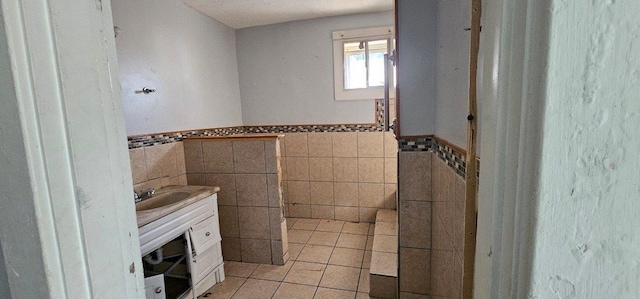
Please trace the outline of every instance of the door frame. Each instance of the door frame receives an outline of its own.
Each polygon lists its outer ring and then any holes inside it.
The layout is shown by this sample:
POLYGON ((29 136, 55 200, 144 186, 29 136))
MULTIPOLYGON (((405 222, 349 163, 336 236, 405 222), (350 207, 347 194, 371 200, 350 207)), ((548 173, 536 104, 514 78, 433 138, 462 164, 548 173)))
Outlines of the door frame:
POLYGON ((530 275, 533 256, 532 245, 536 239, 534 234, 536 206, 535 201, 538 185, 538 168, 540 163, 542 138, 542 121, 545 109, 543 102, 546 92, 545 78, 548 56, 549 14, 551 5, 549 0, 498 0, 483 2, 482 30, 480 46, 481 60, 478 79, 479 93, 482 109, 480 122, 482 137, 481 141, 482 161, 480 176, 474 284, 474 298, 526 298, 530 287, 530 275))

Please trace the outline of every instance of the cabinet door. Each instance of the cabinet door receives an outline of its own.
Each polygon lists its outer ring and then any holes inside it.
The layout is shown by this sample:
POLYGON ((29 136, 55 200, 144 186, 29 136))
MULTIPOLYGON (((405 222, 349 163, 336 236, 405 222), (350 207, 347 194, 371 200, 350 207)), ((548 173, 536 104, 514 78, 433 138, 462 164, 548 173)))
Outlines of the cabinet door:
POLYGON ((159 274, 161 275, 157 275, 145 278, 144 284, 145 288, 146 299, 166 299, 164 280, 164 274, 159 274))

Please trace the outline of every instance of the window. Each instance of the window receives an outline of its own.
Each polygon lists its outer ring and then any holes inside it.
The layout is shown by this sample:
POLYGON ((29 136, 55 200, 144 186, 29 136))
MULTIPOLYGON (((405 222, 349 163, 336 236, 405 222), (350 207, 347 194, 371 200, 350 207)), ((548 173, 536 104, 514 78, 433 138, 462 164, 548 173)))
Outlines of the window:
MULTIPOLYGON (((384 55, 393 51, 393 27, 388 27, 369 28, 333 32, 334 60, 334 78, 335 100, 359 100, 384 98, 384 70, 385 66, 384 55)), ((391 95, 395 95, 395 89, 391 88, 391 95)), ((394 82, 390 82, 390 86, 394 86, 394 82)))

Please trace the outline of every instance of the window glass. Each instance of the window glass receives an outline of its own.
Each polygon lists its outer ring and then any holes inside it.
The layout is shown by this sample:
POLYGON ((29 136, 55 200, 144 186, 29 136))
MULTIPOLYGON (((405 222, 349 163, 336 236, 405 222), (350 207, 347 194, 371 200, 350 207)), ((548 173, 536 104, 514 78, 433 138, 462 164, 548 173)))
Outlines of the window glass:
POLYGON ((366 46, 365 42, 350 42, 348 43, 344 43, 344 84, 345 89, 350 89, 367 88, 367 83, 366 76, 367 78, 366 57, 366 46))
POLYGON ((384 55, 387 54, 387 40, 376 40, 374 41, 368 41, 368 86, 371 87, 380 86, 384 86, 384 55))

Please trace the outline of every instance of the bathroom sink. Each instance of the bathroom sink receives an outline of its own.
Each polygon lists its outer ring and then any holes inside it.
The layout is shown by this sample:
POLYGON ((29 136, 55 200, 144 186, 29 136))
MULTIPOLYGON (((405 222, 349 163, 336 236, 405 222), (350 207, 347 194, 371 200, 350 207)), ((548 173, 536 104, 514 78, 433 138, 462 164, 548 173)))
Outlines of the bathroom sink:
POLYGON ((175 204, 190 197, 193 193, 186 191, 174 191, 156 195, 148 199, 143 201, 136 204, 136 211, 141 211, 153 209, 175 204))
POLYGON ((201 186, 166 186, 156 190, 152 197, 135 204, 136 215, 137 219, 138 227, 143 226, 158 219, 171 214, 195 203, 219 191, 219 187, 201 186))

